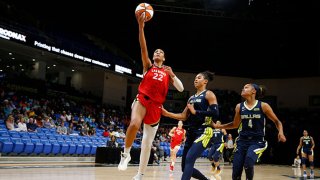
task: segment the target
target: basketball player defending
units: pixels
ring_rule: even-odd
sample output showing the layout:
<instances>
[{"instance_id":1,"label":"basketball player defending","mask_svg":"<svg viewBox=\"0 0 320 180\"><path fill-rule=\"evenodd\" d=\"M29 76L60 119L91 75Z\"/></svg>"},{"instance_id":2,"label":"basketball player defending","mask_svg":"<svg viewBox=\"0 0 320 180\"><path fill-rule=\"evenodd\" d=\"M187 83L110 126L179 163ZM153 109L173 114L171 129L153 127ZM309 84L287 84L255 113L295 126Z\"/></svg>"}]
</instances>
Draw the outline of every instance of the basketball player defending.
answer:
<instances>
[{"instance_id":1,"label":"basketball player defending","mask_svg":"<svg viewBox=\"0 0 320 180\"><path fill-rule=\"evenodd\" d=\"M243 169L245 169L246 176L246 180L253 180L254 174L254 166L261 156L264 151L267 147L267 142L265 139L265 122L267 118L271 120L275 125L278 131L278 141L285 142L286 138L283 132L283 127L281 122L275 114L271 107L268 103L255 99L262 97L265 93L265 88L254 83L250 83L245 85L241 92L241 96L246 100L236 105L235 110L234 120L232 122L225 124L220 124L212 123L213 127L217 129L239 129L239 136L236 142L236 148L234 152L233 168L232 173L232 180L240 180L242 173Z\"/></svg>"}]
</instances>

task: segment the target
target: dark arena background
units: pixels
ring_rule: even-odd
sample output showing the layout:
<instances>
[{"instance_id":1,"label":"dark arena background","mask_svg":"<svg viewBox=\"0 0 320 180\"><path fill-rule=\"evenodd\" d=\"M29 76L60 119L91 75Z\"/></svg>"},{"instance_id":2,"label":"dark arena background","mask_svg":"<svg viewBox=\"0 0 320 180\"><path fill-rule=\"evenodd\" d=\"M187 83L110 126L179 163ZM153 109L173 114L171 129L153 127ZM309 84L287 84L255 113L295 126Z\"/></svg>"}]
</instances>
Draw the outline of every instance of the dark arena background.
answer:
<instances>
[{"instance_id":1,"label":"dark arena background","mask_svg":"<svg viewBox=\"0 0 320 180\"><path fill-rule=\"evenodd\" d=\"M138 168L142 129L138 133L133 145L132 160L127 171L121 172L116 169L124 143L125 133L130 121L131 105L136 96L138 87L142 77L141 54L138 37L138 24L134 14L135 7L142 2L150 3L154 10L154 15L151 20L145 23L145 33L150 59L155 49L160 48L164 50L166 58L165 64L171 67L184 85L184 91L180 93L171 85L163 107L173 112L182 112L189 97L196 92L193 82L197 73L208 70L215 73L215 78L207 87L217 95L221 123L227 123L233 121L235 105L243 101L239 93L245 84L252 83L266 86L267 94L261 100L270 104L273 110L282 123L287 141L280 144L277 139L278 132L272 120L267 120L265 131L268 147L255 167L255 179L300 179L302 168L292 167L299 141L305 129L313 137L315 144L314 152L315 178L320 177L319 169L320 141L320 56L319 1L277 0L198 0L100 1L96 0L86 1L30 1L0 0L0 175L0 179L17 179L23 177L31 179L39 179L44 176L50 179L64 178L69 179L132 179ZM179 151L176 168L173 173L169 173L170 151L170 138L168 134L171 128L177 125L177 121L163 116L154 142L161 141L157 148L158 160L153 155L150 157L148 169L144 179L180 179L182 172L180 166L183 144ZM197 161L195 166L209 177L211 172L207 149ZM231 179L232 165L225 156L222 160L223 171L219 179ZM238 135L237 129L226 131L235 139ZM111 136L116 137L117 147L110 147ZM306 172L310 172L308 160ZM183 125L188 128L187 120Z\"/></svg>"}]
</instances>

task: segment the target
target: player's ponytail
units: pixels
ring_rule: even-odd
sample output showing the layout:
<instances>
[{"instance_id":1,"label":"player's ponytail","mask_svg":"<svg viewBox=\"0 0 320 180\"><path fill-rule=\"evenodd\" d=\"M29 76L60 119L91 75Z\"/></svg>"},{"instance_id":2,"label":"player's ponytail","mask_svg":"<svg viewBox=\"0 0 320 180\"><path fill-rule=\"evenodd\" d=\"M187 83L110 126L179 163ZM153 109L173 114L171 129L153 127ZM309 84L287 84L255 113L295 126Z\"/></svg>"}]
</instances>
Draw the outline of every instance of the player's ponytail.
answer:
<instances>
[{"instance_id":1,"label":"player's ponytail","mask_svg":"<svg viewBox=\"0 0 320 180\"><path fill-rule=\"evenodd\" d=\"M252 83L251 85L253 86L256 91L256 97L257 99L262 98L265 96L266 92L266 87L263 85L259 85Z\"/></svg>"}]
</instances>

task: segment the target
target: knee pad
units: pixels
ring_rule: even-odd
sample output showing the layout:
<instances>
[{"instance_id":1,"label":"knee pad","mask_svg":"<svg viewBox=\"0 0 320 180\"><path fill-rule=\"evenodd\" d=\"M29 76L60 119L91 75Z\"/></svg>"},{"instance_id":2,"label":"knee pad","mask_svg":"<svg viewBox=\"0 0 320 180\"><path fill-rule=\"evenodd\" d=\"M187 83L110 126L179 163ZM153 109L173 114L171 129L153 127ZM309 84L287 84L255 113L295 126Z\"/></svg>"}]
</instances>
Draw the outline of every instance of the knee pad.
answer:
<instances>
[{"instance_id":1,"label":"knee pad","mask_svg":"<svg viewBox=\"0 0 320 180\"><path fill-rule=\"evenodd\" d=\"M310 163L310 167L314 167L314 162L312 161L308 162Z\"/></svg>"},{"instance_id":2,"label":"knee pad","mask_svg":"<svg viewBox=\"0 0 320 180\"><path fill-rule=\"evenodd\" d=\"M301 163L302 165L306 165L307 158L303 157L301 159Z\"/></svg>"}]
</instances>

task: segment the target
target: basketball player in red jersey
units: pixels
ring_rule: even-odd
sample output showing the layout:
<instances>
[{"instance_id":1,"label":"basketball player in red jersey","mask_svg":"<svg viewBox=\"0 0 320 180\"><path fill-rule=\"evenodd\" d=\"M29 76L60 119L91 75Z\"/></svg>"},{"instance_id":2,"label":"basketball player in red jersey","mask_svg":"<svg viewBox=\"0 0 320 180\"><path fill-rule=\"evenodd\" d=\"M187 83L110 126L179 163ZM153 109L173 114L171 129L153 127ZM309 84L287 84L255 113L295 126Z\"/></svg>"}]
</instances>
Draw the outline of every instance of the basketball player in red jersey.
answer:
<instances>
[{"instance_id":1,"label":"basketball player in red jersey","mask_svg":"<svg viewBox=\"0 0 320 180\"><path fill-rule=\"evenodd\" d=\"M171 158L170 171L173 171L176 159L176 155L181 145L183 141L184 143L186 136L186 130L182 128L183 126L183 122L181 121L178 122L178 127L173 127L169 133L169 136L171 136L170 151Z\"/></svg>"},{"instance_id":2,"label":"basketball player in red jersey","mask_svg":"<svg viewBox=\"0 0 320 180\"><path fill-rule=\"evenodd\" d=\"M177 77L169 66L164 66L165 56L164 51L160 49L155 50L153 54L153 59L154 63L152 63L148 56L148 52L145 38L144 29L145 23L143 14L137 18L139 26L139 41L141 49L142 62L143 66L143 78L138 88L138 94L132 105L131 121L126 133L124 152L121 155L121 160L118 166L118 170L126 170L128 164L131 159L130 154L130 150L138 130L144 121L143 130L143 134L141 146L140 160L138 174L132 179L142 179L144 171L145 172L150 155L151 148L159 123L162 111L162 104L164 103L168 90L170 81L178 91L182 92L184 88L182 82Z\"/></svg>"}]
</instances>

